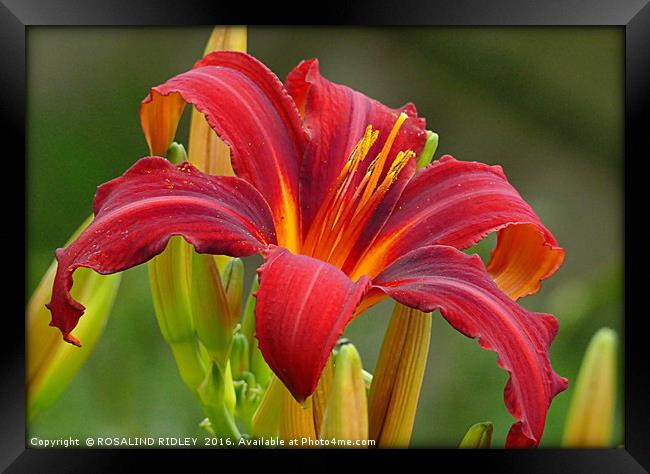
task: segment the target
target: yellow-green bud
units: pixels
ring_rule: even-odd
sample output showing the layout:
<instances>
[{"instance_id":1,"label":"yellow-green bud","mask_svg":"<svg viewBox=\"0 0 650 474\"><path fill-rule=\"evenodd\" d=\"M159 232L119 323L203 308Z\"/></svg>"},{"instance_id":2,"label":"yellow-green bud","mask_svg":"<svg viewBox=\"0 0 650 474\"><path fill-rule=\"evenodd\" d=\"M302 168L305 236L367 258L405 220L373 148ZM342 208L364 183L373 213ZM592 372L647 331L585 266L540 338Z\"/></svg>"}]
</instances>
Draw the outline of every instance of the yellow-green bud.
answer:
<instances>
[{"instance_id":1,"label":"yellow-green bud","mask_svg":"<svg viewBox=\"0 0 650 474\"><path fill-rule=\"evenodd\" d=\"M437 149L439 141L439 136L435 133L431 131L427 131L427 138L424 146L422 151L417 159L417 169L419 170L429 165L430 164Z\"/></svg>"},{"instance_id":2,"label":"yellow-green bud","mask_svg":"<svg viewBox=\"0 0 650 474\"><path fill-rule=\"evenodd\" d=\"M204 381L199 387L197 391L205 412L210 421L210 426L217 435L239 438L240 434L233 417L236 403L236 397L229 364L226 364L225 369L221 369L217 364L212 364L211 368L208 372Z\"/></svg>"},{"instance_id":3,"label":"yellow-green bud","mask_svg":"<svg viewBox=\"0 0 650 474\"><path fill-rule=\"evenodd\" d=\"M256 299L254 295L259 286L257 275L252 284L251 289L245 304L243 317L242 321L241 332L249 341L250 366L250 371L254 373L257 381L263 388L267 387L271 379L273 373L263 357L259 348L259 343L255 335L255 311Z\"/></svg>"},{"instance_id":4,"label":"yellow-green bud","mask_svg":"<svg viewBox=\"0 0 650 474\"><path fill-rule=\"evenodd\" d=\"M233 337L230 359L233 376L235 380L239 379L241 374L249 371L249 345L247 339L243 334L236 332Z\"/></svg>"},{"instance_id":5,"label":"yellow-green bud","mask_svg":"<svg viewBox=\"0 0 650 474\"><path fill-rule=\"evenodd\" d=\"M355 347L351 344L346 344L340 347L334 361L334 375L328 401L319 435L321 439L362 440L368 440L368 414L365 384L363 378L361 359Z\"/></svg>"},{"instance_id":6,"label":"yellow-green bud","mask_svg":"<svg viewBox=\"0 0 650 474\"><path fill-rule=\"evenodd\" d=\"M254 436L263 437L276 437L279 433L279 424L283 393L286 390L281 382L277 377L273 376L269 383L253 416L252 421L252 432Z\"/></svg>"},{"instance_id":7,"label":"yellow-green bud","mask_svg":"<svg viewBox=\"0 0 650 474\"><path fill-rule=\"evenodd\" d=\"M394 311L383 341L369 393L369 438L376 440L379 447L407 447L410 441L428 354L432 320L431 313L425 313L396 303Z\"/></svg>"},{"instance_id":8,"label":"yellow-green bud","mask_svg":"<svg viewBox=\"0 0 650 474\"><path fill-rule=\"evenodd\" d=\"M238 319L242 312L243 289L244 283L244 265L241 259L237 258L230 258L226 265L222 274L222 279L231 314Z\"/></svg>"},{"instance_id":9,"label":"yellow-green bud","mask_svg":"<svg viewBox=\"0 0 650 474\"><path fill-rule=\"evenodd\" d=\"M71 291L72 296L86 307L85 316L81 318L76 329L76 335L83 340L83 346L79 348L64 342L58 329L49 325L51 314L44 305L51 300L51 291L56 270L56 261L53 261L29 301L26 311L26 341L27 415L30 420L41 410L55 401L64 390L91 353L102 334L113 305L121 280L121 274L101 275L87 268L80 268L74 273L75 283ZM67 242L74 240L93 219L90 215Z\"/></svg>"},{"instance_id":10,"label":"yellow-green bud","mask_svg":"<svg viewBox=\"0 0 650 474\"><path fill-rule=\"evenodd\" d=\"M287 388L280 381L281 391L280 416L278 434L280 438L286 441L296 439L300 440L304 438L317 440L314 422L313 406L312 399L308 398L303 405L297 402Z\"/></svg>"},{"instance_id":11,"label":"yellow-green bud","mask_svg":"<svg viewBox=\"0 0 650 474\"><path fill-rule=\"evenodd\" d=\"M188 156L187 158L187 153L183 145L176 142L172 142L169 147L166 154L166 158L173 164L178 164L188 160Z\"/></svg>"},{"instance_id":12,"label":"yellow-green bud","mask_svg":"<svg viewBox=\"0 0 650 474\"><path fill-rule=\"evenodd\" d=\"M192 259L191 304L197 336L214 361L223 369L229 357L233 333L237 323L237 316L231 314L225 291L217 268L214 259L209 255L194 253Z\"/></svg>"},{"instance_id":13,"label":"yellow-green bud","mask_svg":"<svg viewBox=\"0 0 650 474\"><path fill-rule=\"evenodd\" d=\"M170 346L182 379L191 390L195 391L205 377L207 362L201 352L195 332L191 303L191 257L193 249L181 236L174 236L169 241L167 247L163 252L148 263L150 285L155 314L162 334L165 340Z\"/></svg>"},{"instance_id":14,"label":"yellow-green bud","mask_svg":"<svg viewBox=\"0 0 650 474\"><path fill-rule=\"evenodd\" d=\"M326 410L327 404L330 398L333 380L334 378L334 356L331 356L328 360L320 376L320 378L316 388L312 396L314 423L316 434L319 435Z\"/></svg>"},{"instance_id":15,"label":"yellow-green bud","mask_svg":"<svg viewBox=\"0 0 650 474\"><path fill-rule=\"evenodd\" d=\"M491 443L493 430L493 424L490 422L480 422L482 423L477 423L471 426L460 443L458 448L465 449L487 449L491 447Z\"/></svg>"},{"instance_id":16,"label":"yellow-green bud","mask_svg":"<svg viewBox=\"0 0 650 474\"><path fill-rule=\"evenodd\" d=\"M580 448L591 448L610 447L616 396L617 362L618 338L616 332L608 328L601 328L592 338L585 353L578 377L574 387L564 432L563 447Z\"/></svg>"}]
</instances>

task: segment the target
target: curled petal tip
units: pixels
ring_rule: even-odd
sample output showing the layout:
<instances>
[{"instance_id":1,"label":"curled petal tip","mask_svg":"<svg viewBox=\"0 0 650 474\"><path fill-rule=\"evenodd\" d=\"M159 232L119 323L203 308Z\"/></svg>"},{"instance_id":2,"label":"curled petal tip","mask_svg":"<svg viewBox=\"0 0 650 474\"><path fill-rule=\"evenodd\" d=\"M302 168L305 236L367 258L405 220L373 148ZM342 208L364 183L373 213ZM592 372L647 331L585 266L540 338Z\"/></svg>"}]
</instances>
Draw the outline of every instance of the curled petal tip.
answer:
<instances>
[{"instance_id":1,"label":"curled petal tip","mask_svg":"<svg viewBox=\"0 0 650 474\"><path fill-rule=\"evenodd\" d=\"M511 427L505 447L533 447L538 445L544 430L547 411L554 396L566 387L566 380L553 371L549 355L549 347L557 330L557 322L552 315L529 312L517 304L496 286L483 265L476 260L451 247L445 246L432 246L418 249L397 260L374 280L373 284L401 303L428 312L439 309L444 318L461 333L469 337L476 338L482 348L496 352L498 365L511 375L504 391L505 404L512 415L520 420Z\"/></svg>"},{"instance_id":2,"label":"curled petal tip","mask_svg":"<svg viewBox=\"0 0 650 474\"><path fill-rule=\"evenodd\" d=\"M251 185L236 177L208 176L191 167L181 169L159 157L142 158L122 176L100 186L95 197L95 220L64 250L57 251L58 266L53 285L52 298L49 306L54 324L61 329L65 337L74 329L85 307L74 300L70 292L73 282L73 274L78 267L86 267L102 274L116 273L146 262L163 251L172 236L181 235L200 253L246 256L257 252L275 238L272 218L266 202ZM248 206L241 206L240 202L247 202Z\"/></svg>"}]
</instances>

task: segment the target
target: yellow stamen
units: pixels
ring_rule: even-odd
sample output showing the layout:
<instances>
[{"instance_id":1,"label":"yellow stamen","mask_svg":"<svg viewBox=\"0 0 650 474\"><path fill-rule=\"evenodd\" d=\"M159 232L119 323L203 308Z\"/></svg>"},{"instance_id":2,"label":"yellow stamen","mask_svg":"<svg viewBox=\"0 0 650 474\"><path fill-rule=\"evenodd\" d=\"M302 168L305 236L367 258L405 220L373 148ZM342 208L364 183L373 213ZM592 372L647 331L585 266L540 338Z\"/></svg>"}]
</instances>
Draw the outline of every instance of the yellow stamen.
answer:
<instances>
[{"instance_id":1,"label":"yellow stamen","mask_svg":"<svg viewBox=\"0 0 650 474\"><path fill-rule=\"evenodd\" d=\"M309 255L314 254L316 256L315 247L322 239L324 233L332 227L327 225L335 208L338 211L333 214L339 214L338 210L341 205L341 201L342 197L351 186L353 180L351 179L357 172L359 164L364 160L368 152L378 137L378 131L373 131L372 126L368 125L363 137L355 147L350 155L336 181L336 193L330 193L321 207L312 224L310 230L303 246L303 253Z\"/></svg>"},{"instance_id":2,"label":"yellow stamen","mask_svg":"<svg viewBox=\"0 0 650 474\"><path fill-rule=\"evenodd\" d=\"M364 135L354 148L349 158L344 165L331 191L325 199L310 228L302 247L302 253L322 259L342 268L352 249L366 225L390 188L411 158L415 155L412 150L400 151L386 170L386 164L397 135L408 116L402 112L397 118L381 150L368 166L362 176L357 176L361 169L360 164L366 157L378 138L379 132L370 125L366 128Z\"/></svg>"},{"instance_id":3,"label":"yellow stamen","mask_svg":"<svg viewBox=\"0 0 650 474\"><path fill-rule=\"evenodd\" d=\"M370 178L365 190L363 197L359 206L362 207L370 198L375 189L378 182L391 148L397 135L403 124L408 117L405 113L401 113L397 119L381 151L376 159L376 165L374 161L375 166L369 166Z\"/></svg>"},{"instance_id":4,"label":"yellow stamen","mask_svg":"<svg viewBox=\"0 0 650 474\"><path fill-rule=\"evenodd\" d=\"M363 230L366 224L385 196L388 191L410 159L416 154L410 150L404 152L399 152L384 179L370 199L364 206L359 205L356 210L351 220L341 234L338 240L340 243L331 253L334 257L329 260L336 266L342 267L346 259Z\"/></svg>"}]
</instances>

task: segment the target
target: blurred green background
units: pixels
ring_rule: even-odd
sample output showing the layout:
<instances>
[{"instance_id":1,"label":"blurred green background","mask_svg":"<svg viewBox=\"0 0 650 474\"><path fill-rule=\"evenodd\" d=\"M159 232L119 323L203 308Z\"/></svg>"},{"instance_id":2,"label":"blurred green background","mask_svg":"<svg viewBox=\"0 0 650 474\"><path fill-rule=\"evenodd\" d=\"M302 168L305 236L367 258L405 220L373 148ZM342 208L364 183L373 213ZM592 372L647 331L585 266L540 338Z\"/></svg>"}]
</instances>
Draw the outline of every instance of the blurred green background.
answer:
<instances>
[{"instance_id":1,"label":"blurred green background","mask_svg":"<svg viewBox=\"0 0 650 474\"><path fill-rule=\"evenodd\" d=\"M541 293L521 301L527 309L554 313L560 319L560 331L551 349L555 371L574 381L589 338L599 327L608 326L622 334L623 112L623 30L618 28L287 28L250 27L249 50L282 78L302 59L319 57L323 74L395 107L412 100L440 139L439 153L452 153L456 158L502 165L508 177L568 251L562 270L544 284ZM147 151L138 120L138 105L150 88L187 69L200 57L211 28L28 28L28 41L27 288L30 295L53 258L54 252L89 214L95 187L119 175ZM126 271L115 307L98 347L58 401L36 417L28 427L29 435L44 438L100 436L201 436L202 412L177 373L174 361L156 325L145 266ZM458 334L438 315L434 319L431 348L413 436L414 446L455 447L471 423L489 420L495 423L494 446L502 446L512 419L502 403L506 373L497 367L495 354L479 348L476 342ZM386 301L352 323L345 333L360 350L366 370L373 370L392 306ZM571 389L554 399L541 447L559 447ZM614 445L623 443L622 380L620 376ZM495 241L492 237L477 249L484 258ZM176 140L186 143L187 120L181 127ZM252 258L248 266L250 270L260 260Z\"/></svg>"}]
</instances>

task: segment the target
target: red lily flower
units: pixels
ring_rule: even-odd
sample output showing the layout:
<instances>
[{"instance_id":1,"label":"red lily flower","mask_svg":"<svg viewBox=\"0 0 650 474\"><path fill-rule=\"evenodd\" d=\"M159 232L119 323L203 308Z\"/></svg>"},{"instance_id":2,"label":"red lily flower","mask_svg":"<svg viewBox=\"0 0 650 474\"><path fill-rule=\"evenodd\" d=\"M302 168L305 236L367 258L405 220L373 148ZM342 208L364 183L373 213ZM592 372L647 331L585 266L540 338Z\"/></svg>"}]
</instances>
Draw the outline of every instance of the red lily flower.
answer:
<instances>
[{"instance_id":1,"label":"red lily flower","mask_svg":"<svg viewBox=\"0 0 650 474\"><path fill-rule=\"evenodd\" d=\"M369 306L388 296L403 304L428 312L438 309L451 325L467 336L478 339L482 347L498 353L498 364L511 375L504 391L507 408L518 420L510 430L507 446L532 446L540 442L550 400L567 385L552 369L547 349L557 331L557 320L550 315L528 312L513 300L537 291L541 280L553 274L563 262L564 252L530 207L508 182L500 167L443 157L415 175L415 157L425 142L425 125L412 104L396 110L320 76L317 60L303 62L290 73L284 86L261 62L246 54L219 51L204 57L192 69L153 89L141 106L141 121L153 155L163 155L172 139L185 102L194 104L219 136L229 145L236 177L208 176L186 163L176 166L159 157L144 157L120 177L99 187L94 202L95 220L70 246L57 250L58 267L51 304L52 324L60 328L67 342L78 344L71 332L85 309L69 295L74 270L82 265L103 274L118 272L145 262L161 252L172 235L182 235L198 252L243 257L259 252L264 256L256 307L256 334L266 361L299 402L312 394L332 349L347 324ZM493 231L498 231L498 243L487 270L479 258L460 252Z\"/></svg>"}]
</instances>

